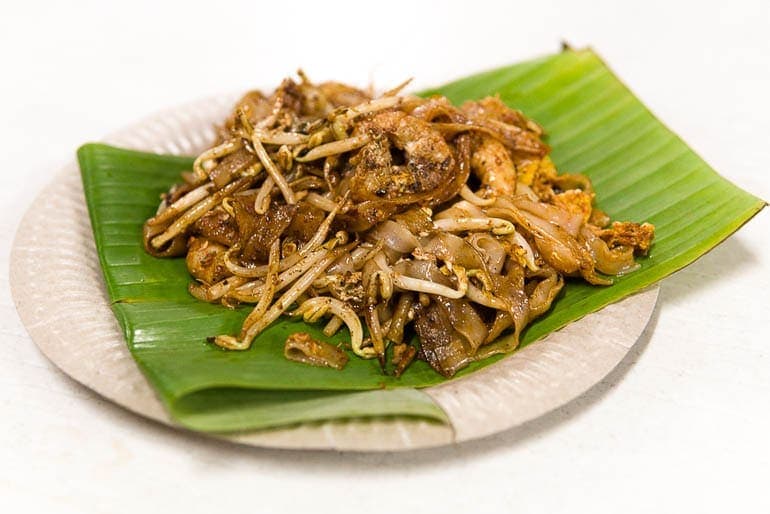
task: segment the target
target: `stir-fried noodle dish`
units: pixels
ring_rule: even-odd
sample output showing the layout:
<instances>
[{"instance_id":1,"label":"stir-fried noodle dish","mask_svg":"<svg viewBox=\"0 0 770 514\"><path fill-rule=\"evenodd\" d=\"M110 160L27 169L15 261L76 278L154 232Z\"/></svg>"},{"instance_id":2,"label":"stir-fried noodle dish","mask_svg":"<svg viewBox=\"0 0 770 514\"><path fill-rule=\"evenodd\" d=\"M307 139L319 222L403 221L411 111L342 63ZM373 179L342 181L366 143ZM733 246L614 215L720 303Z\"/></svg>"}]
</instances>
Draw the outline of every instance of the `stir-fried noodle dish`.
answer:
<instances>
[{"instance_id":1,"label":"stir-fried noodle dish","mask_svg":"<svg viewBox=\"0 0 770 514\"><path fill-rule=\"evenodd\" d=\"M313 84L300 72L300 81L286 79L270 97L254 90L243 97L220 129L215 145L198 156L191 171L164 195L156 215L144 223L144 249L156 257L184 256L192 278L188 291L199 300L234 307L240 304L254 305L239 334L219 334L208 341L228 350L248 350L257 335L282 315L301 316L308 322L325 322L323 333L330 337L346 325L350 335L348 348L360 359L378 359L383 371L399 376L416 357L447 377L474 361L515 349L525 325L548 310L569 276L600 286L612 284L608 276L626 274L638 267L633 255L649 251L655 229L649 223L615 222L595 207L591 182L585 175L557 173L539 125L493 96L455 106L442 96L424 98L401 94L404 84L379 96L336 82ZM302 332L289 336L283 351L288 359L342 369L349 359L345 351Z\"/></svg>"}]
</instances>

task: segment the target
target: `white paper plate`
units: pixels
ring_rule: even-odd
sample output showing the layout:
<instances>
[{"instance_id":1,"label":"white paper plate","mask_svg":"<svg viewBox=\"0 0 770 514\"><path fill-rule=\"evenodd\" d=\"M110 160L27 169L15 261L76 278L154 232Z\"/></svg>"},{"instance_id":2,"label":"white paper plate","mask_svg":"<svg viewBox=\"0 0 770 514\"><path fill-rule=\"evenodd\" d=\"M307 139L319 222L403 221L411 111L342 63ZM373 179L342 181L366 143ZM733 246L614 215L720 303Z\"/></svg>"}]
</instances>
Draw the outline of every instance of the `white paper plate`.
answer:
<instances>
[{"instance_id":1,"label":"white paper plate","mask_svg":"<svg viewBox=\"0 0 770 514\"><path fill-rule=\"evenodd\" d=\"M625 356L648 324L658 295L657 285L577 321L492 365L463 378L424 389L449 416L451 427L425 421L406 419L349 420L304 424L292 427L227 436L231 440L256 446L305 449L334 449L380 451L416 449L470 440L506 430L542 415L569 402L603 379ZM71 162L34 201L21 223L12 248L10 277L13 296L22 321L40 350L69 376L107 398L139 414L173 426L159 399L132 359L119 326L110 308L92 235L77 165ZM205 148L214 138L213 126L225 117L236 97L228 96L193 103L161 112L104 139L105 143L152 152L193 155Z\"/></svg>"}]
</instances>

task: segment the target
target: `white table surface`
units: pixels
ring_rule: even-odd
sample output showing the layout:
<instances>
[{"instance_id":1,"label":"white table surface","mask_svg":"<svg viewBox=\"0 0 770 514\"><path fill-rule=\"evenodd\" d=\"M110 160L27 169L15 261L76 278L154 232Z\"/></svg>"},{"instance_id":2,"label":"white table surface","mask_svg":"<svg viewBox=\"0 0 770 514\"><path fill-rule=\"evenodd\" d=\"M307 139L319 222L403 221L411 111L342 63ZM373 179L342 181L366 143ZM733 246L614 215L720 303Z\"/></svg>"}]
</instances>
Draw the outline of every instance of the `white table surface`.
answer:
<instances>
[{"instance_id":1,"label":"white table surface","mask_svg":"<svg viewBox=\"0 0 770 514\"><path fill-rule=\"evenodd\" d=\"M367 512L409 512L421 505L429 512L769 512L770 463L770 215L766 210L724 244L662 284L659 306L647 332L619 368L584 396L553 413L517 429L461 446L404 454L357 454L260 450L236 446L169 429L122 411L64 376L37 351L15 313L5 270L0 276L0 506L2 512ZM4 3L0 17L0 139L3 143L0 232L2 268L7 271L9 249L18 221L36 193L79 146L162 107L218 93L273 83L302 65L312 78L392 85L411 75L418 87L557 50L560 40L595 47L647 105L726 177L763 198L770 198L768 135L770 131L770 8L760 2L639 2L623 7L620 2L489 4L480 1L421 6L415 1L340 4L283 2L269 4L212 2L196 8L184 2L133 2L121 6L106 2Z\"/></svg>"}]
</instances>

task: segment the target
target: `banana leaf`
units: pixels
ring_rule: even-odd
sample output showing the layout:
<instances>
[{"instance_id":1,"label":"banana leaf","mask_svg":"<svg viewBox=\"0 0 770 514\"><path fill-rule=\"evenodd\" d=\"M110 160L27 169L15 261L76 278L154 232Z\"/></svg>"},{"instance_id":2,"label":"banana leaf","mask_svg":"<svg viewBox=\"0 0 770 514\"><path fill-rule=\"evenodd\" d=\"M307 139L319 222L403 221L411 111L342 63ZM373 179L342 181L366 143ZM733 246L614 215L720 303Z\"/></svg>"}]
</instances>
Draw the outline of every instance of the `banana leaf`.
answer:
<instances>
[{"instance_id":1,"label":"banana leaf","mask_svg":"<svg viewBox=\"0 0 770 514\"><path fill-rule=\"evenodd\" d=\"M446 415L419 389L446 380L422 362L415 362L401 378L383 375L377 363L353 357L343 372L286 361L281 352L287 334L301 330L333 343L346 339L345 331L326 339L319 327L283 317L258 337L248 352L226 352L206 342L206 336L237 332L249 308L229 309L199 302L186 293L189 277L183 259L156 259L144 253L140 242L142 223L155 212L159 197L192 164L192 158L149 154L89 143L79 149L78 156L96 244L112 306L134 358L177 421L194 429L217 432L263 428L308 421L363 416L414 416L447 423ZM598 206L614 219L653 223L656 227L655 244L638 271L617 279L611 287L596 287L570 280L551 310L525 330L521 344L526 345L574 320L640 290L694 261L730 235L764 206L764 202L723 179L647 110L591 50L569 51L478 74L423 93L447 95L454 103L496 94L508 105L519 108L546 128L558 170L585 173L594 181ZM502 357L473 364L458 375L464 376Z\"/></svg>"}]
</instances>

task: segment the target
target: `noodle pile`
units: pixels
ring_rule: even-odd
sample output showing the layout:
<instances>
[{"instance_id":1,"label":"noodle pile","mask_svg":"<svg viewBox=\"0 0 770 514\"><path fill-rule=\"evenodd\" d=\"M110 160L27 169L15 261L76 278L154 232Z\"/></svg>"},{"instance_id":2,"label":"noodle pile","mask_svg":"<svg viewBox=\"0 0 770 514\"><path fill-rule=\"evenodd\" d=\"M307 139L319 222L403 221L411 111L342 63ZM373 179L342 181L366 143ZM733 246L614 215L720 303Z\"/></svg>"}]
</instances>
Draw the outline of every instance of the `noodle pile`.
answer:
<instances>
[{"instance_id":1,"label":"noodle pile","mask_svg":"<svg viewBox=\"0 0 770 514\"><path fill-rule=\"evenodd\" d=\"M300 81L286 80L269 97L257 91L244 95L220 130L218 143L198 157L182 182L165 194L156 215L144 224L144 247L152 256L184 256L193 278L188 291L199 300L231 306L254 304L239 334L213 337L210 341L229 350L247 350L256 336L283 314L301 316L310 323L326 319L324 334L331 336L346 325L350 334L350 348L359 358L378 358L383 370L400 375L415 357L424 359L440 374L450 377L470 362L515 349L524 326L548 310L567 277L579 277L594 285L610 285L609 276L632 272L637 266L633 255L648 252L655 230L648 223L610 222L608 216L593 207L594 195L589 178L575 174L557 174L539 126L493 96L454 107L445 97L420 98L399 93L405 84L378 97L339 83L312 84L300 71ZM303 336L292 338L285 352L305 362L341 368L348 360L338 349ZM498 338L508 330L513 337Z\"/></svg>"}]
</instances>

